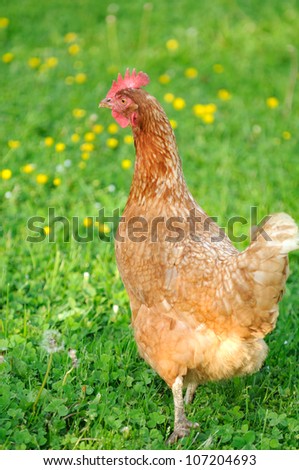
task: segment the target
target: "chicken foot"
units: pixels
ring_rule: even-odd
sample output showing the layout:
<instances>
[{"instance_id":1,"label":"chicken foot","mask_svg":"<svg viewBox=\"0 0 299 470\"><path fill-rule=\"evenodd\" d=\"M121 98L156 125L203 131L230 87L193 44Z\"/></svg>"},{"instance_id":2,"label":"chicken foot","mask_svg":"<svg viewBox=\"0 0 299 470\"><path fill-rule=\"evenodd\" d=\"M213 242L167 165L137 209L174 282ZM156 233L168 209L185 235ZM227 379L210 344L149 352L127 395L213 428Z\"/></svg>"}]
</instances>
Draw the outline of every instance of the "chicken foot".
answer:
<instances>
[{"instance_id":1,"label":"chicken foot","mask_svg":"<svg viewBox=\"0 0 299 470\"><path fill-rule=\"evenodd\" d=\"M167 444L171 444L175 443L178 439L189 435L191 428L195 428L199 427L199 423L194 423L188 420L187 420L184 409L183 388L183 377L178 376L175 381L172 387L172 390L174 402L174 431L167 440Z\"/></svg>"}]
</instances>

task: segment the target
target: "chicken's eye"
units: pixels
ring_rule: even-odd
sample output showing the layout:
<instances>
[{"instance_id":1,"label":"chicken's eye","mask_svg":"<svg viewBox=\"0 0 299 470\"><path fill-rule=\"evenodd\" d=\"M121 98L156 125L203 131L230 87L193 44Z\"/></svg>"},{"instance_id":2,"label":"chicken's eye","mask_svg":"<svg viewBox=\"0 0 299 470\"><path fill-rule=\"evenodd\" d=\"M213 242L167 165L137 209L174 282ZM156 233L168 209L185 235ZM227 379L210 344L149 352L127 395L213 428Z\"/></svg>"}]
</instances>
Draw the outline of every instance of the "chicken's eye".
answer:
<instances>
[{"instance_id":1,"label":"chicken's eye","mask_svg":"<svg viewBox=\"0 0 299 470\"><path fill-rule=\"evenodd\" d=\"M122 97L121 101L124 105L126 102L127 101L123 98Z\"/></svg>"}]
</instances>

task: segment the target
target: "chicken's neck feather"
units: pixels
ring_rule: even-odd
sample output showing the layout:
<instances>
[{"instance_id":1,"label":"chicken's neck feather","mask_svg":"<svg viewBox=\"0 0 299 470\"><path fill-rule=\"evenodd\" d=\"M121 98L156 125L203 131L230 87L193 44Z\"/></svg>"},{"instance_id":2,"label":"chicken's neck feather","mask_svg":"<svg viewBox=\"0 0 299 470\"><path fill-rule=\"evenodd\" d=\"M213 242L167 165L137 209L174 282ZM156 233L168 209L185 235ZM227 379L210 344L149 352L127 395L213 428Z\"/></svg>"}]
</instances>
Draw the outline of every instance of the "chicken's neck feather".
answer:
<instances>
[{"instance_id":1,"label":"chicken's neck feather","mask_svg":"<svg viewBox=\"0 0 299 470\"><path fill-rule=\"evenodd\" d=\"M179 199L185 198L189 194L183 174L181 160L179 156L175 138L172 128L163 109L156 100L148 95L147 107L142 109L143 114L140 127L133 128L134 140L136 152L136 158L134 175L130 192L129 200L133 199L137 202L159 198L168 199L178 198Z\"/></svg>"}]
</instances>

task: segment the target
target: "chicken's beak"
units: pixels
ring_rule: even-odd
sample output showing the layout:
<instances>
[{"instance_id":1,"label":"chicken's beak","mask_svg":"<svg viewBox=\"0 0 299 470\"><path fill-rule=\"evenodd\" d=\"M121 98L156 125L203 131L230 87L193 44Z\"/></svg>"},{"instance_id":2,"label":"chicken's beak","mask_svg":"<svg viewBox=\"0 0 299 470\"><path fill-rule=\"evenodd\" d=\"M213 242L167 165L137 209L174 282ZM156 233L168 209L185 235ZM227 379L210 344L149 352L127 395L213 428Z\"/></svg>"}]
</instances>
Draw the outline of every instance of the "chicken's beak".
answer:
<instances>
[{"instance_id":1,"label":"chicken's beak","mask_svg":"<svg viewBox=\"0 0 299 470\"><path fill-rule=\"evenodd\" d=\"M107 98L103 99L99 104L99 107L103 108L107 108L111 109L112 107L112 102L111 98Z\"/></svg>"}]
</instances>

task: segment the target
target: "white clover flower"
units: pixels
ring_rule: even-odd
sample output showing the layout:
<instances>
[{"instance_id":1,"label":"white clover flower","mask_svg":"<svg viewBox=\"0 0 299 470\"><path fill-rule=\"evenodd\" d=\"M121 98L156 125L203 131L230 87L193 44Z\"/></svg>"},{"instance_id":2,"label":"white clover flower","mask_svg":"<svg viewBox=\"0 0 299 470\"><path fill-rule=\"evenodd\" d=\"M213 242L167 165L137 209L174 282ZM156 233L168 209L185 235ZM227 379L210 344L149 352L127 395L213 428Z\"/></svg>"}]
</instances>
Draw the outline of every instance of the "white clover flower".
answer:
<instances>
[{"instance_id":1,"label":"white clover flower","mask_svg":"<svg viewBox=\"0 0 299 470\"><path fill-rule=\"evenodd\" d=\"M112 308L115 315L116 314L117 314L119 310L119 306L115 304L115 306L114 304Z\"/></svg>"},{"instance_id":2,"label":"white clover flower","mask_svg":"<svg viewBox=\"0 0 299 470\"><path fill-rule=\"evenodd\" d=\"M68 355L70 358L72 362L72 366L75 368L79 367L78 366L78 359L76 354L77 352L76 350L71 348L71 349L68 350Z\"/></svg>"},{"instance_id":3,"label":"white clover flower","mask_svg":"<svg viewBox=\"0 0 299 470\"><path fill-rule=\"evenodd\" d=\"M130 433L130 428L127 426L123 426L125 427L121 428L120 432L122 433L124 437L128 437Z\"/></svg>"}]
</instances>

